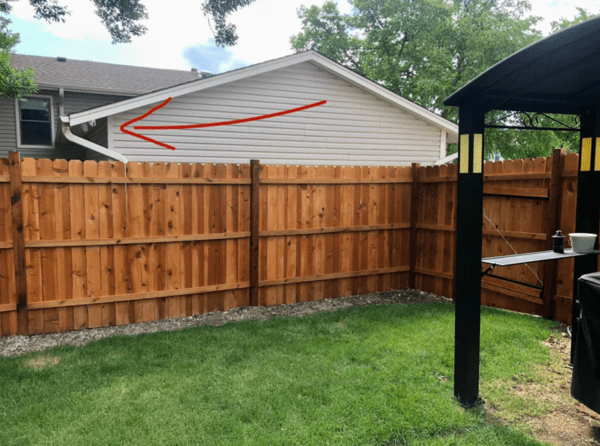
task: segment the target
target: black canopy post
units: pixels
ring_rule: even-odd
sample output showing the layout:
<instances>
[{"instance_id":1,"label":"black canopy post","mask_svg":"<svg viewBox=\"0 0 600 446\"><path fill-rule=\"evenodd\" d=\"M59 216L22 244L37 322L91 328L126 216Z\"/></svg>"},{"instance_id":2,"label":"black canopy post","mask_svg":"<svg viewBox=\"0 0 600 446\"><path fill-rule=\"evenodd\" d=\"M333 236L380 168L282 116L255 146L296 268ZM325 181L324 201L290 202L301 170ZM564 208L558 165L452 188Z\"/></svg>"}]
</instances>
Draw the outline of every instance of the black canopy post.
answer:
<instances>
[{"instance_id":1,"label":"black canopy post","mask_svg":"<svg viewBox=\"0 0 600 446\"><path fill-rule=\"evenodd\" d=\"M464 407L472 407L481 403L481 399L478 394L479 374L480 322L481 290L482 226L483 196L483 158L484 154L483 141L485 112L475 104L467 103L459 107L459 164L457 210L457 260L455 304L455 358L454 395Z\"/></svg>"},{"instance_id":2,"label":"black canopy post","mask_svg":"<svg viewBox=\"0 0 600 446\"><path fill-rule=\"evenodd\" d=\"M462 158L463 165L459 168L458 197L455 352L455 395L465 407L481 402L478 395L481 283L481 256L483 179L481 173L473 172L473 146L477 147L481 139L481 157L483 157L483 111L500 110L509 112L511 117L516 112L529 114L530 125L516 127L531 130L550 130L536 125L537 115L550 113L571 114L581 118L580 162L576 222L576 231L598 233L600 216L600 126L600 71L597 67L600 56L600 16L579 23L536 42L501 61L456 91L444 101L444 105L459 107L459 131L462 144L459 153L469 153L469 158ZM579 308L577 304L577 280L583 274L597 270L596 256L580 256L575 260L573 322L575 336ZM558 122L551 129L576 131L576 127ZM510 121L502 127L513 128Z\"/></svg>"},{"instance_id":3,"label":"black canopy post","mask_svg":"<svg viewBox=\"0 0 600 446\"><path fill-rule=\"evenodd\" d=\"M575 232L598 233L600 224L600 157L598 153L600 146L598 139L600 135L600 102L583 108L581 115L579 163ZM594 256L583 256L575 259L573 288L572 327L571 362L573 364L580 308L577 298L577 290L578 280L582 275L598 271L598 259Z\"/></svg>"}]
</instances>

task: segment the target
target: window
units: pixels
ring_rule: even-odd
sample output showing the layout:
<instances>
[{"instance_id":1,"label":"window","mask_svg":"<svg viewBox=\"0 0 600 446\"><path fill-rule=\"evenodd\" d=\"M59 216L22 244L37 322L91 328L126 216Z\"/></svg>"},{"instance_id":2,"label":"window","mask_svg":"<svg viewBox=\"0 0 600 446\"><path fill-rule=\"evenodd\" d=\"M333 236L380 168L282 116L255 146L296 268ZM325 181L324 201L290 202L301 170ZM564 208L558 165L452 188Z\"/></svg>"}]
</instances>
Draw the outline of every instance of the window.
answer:
<instances>
[{"instance_id":1,"label":"window","mask_svg":"<svg viewBox=\"0 0 600 446\"><path fill-rule=\"evenodd\" d=\"M28 97L17 101L17 122L18 144L20 146L53 147L52 104L52 97L35 97Z\"/></svg>"}]
</instances>

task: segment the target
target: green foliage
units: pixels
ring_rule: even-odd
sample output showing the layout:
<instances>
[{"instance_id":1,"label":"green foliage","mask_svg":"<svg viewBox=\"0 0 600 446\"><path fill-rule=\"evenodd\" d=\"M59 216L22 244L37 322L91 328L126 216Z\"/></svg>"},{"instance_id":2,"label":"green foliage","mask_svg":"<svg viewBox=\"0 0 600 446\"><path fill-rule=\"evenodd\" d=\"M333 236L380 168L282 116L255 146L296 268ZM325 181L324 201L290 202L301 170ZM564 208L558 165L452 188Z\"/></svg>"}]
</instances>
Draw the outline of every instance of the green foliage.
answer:
<instances>
[{"instance_id":1,"label":"green foliage","mask_svg":"<svg viewBox=\"0 0 600 446\"><path fill-rule=\"evenodd\" d=\"M25 95L31 94L35 92L37 88L33 81L33 69L22 71L18 70L11 67L10 52L15 45L19 43L19 35L11 32L7 27L12 22L4 17L0 16L0 95L9 98L20 98Z\"/></svg>"},{"instance_id":2,"label":"green foliage","mask_svg":"<svg viewBox=\"0 0 600 446\"><path fill-rule=\"evenodd\" d=\"M538 18L520 18L520 9L508 2L509 6L498 6L495 0L414 0L410 2L402 0L352 0L353 12L346 15L339 13L336 3L328 2L321 7L302 8L298 11L303 25L303 31L291 39L292 47L298 51L314 49L367 76L394 92L452 120L457 120L457 109L443 106L443 101L447 96L498 61L538 39L541 35L532 28ZM527 2L517 2L520 8L528 7Z\"/></svg>"},{"instance_id":3,"label":"green foliage","mask_svg":"<svg viewBox=\"0 0 600 446\"><path fill-rule=\"evenodd\" d=\"M372 306L300 317L230 323L220 327L204 326L173 332L107 338L78 349L70 346L13 358L0 358L0 414L4 426L0 431L0 445L93 445L201 445L325 445L540 445L536 441L510 426L490 423L482 408L465 412L453 398L454 306L450 304ZM548 354L539 341L548 337L550 323L544 319L482 307L481 380L510 380L523 374L533 376L530 368L548 361ZM496 395L511 392L510 387L502 387Z\"/></svg>"},{"instance_id":4,"label":"green foliage","mask_svg":"<svg viewBox=\"0 0 600 446\"><path fill-rule=\"evenodd\" d=\"M120 0L92 0L96 8L96 13L100 18L102 22L111 35L113 43L131 42L131 37L143 35L147 29L138 22L148 17L145 7L139 0L124 1ZM38 90L33 80L33 69L21 71L11 67L10 55L19 41L19 34L11 32L7 26L12 22L5 17L0 15L0 96L7 98L19 98L33 93ZM60 6L56 0L27 0L34 8L36 18L50 22L63 22L70 13L66 7ZM9 0L0 0L0 14L9 14L12 8Z\"/></svg>"},{"instance_id":5,"label":"green foliage","mask_svg":"<svg viewBox=\"0 0 600 446\"><path fill-rule=\"evenodd\" d=\"M576 24L584 21L598 16L598 14L593 14L589 12L585 9L580 7L576 7L577 13L573 20L562 18L558 21L554 21L551 23L552 31L553 33L569 27Z\"/></svg>"},{"instance_id":6,"label":"green foliage","mask_svg":"<svg viewBox=\"0 0 600 446\"><path fill-rule=\"evenodd\" d=\"M533 28L540 18L524 16L530 9L530 4L524 0L390 0L351 0L353 8L351 14L341 14L333 1L326 2L322 7L299 8L298 14L302 21L302 31L291 39L292 48L298 51L314 49L377 82L394 92L454 122L458 120L458 108L443 106L443 100L458 89L501 60L541 38L541 33ZM547 156L558 146L577 151L579 134L570 132L487 130L485 144L487 153L500 152L504 158ZM579 15L574 22L562 21L560 26L568 26L591 16L580 8ZM546 127L557 126L550 118L540 117L537 124ZM576 125L574 116L558 116L560 120L571 125ZM503 114L491 111L487 117L488 121L496 119ZM521 119L517 118L510 125L519 125Z\"/></svg>"},{"instance_id":7,"label":"green foliage","mask_svg":"<svg viewBox=\"0 0 600 446\"><path fill-rule=\"evenodd\" d=\"M96 13L111 36L113 44L130 42L133 36L140 36L146 33L147 28L139 22L149 17L142 0L92 0ZM33 69L21 71L12 68L10 64L10 55L19 41L19 34L11 32L7 27L12 21L0 15L0 96L7 98L19 98L33 93L38 89L33 80ZM240 8L250 5L256 0L205 0L202 7L205 16L209 16L209 26L211 17L215 27L213 31L217 46L228 46L235 45L238 39L235 25L226 21L228 16ZM34 9L36 18L50 22L64 22L66 17L71 14L67 8L60 5L57 0L27 0ZM8 14L12 8L10 2L15 0L0 0L0 14Z\"/></svg>"},{"instance_id":8,"label":"green foliage","mask_svg":"<svg viewBox=\"0 0 600 446\"><path fill-rule=\"evenodd\" d=\"M577 152L579 147L579 132L530 130L524 131L518 130L496 129L486 129L485 134L485 149L487 154L500 153L504 159L514 159L542 157L550 156L554 148L565 148L569 152ZM563 122L574 125L574 117L567 115ZM546 118L541 122L545 121L549 123L549 127L556 127L559 125Z\"/></svg>"},{"instance_id":9,"label":"green foliage","mask_svg":"<svg viewBox=\"0 0 600 446\"><path fill-rule=\"evenodd\" d=\"M139 36L144 34L148 29L138 21L148 18L145 6L138 0L130 0L126 1L118 0L92 0L95 6L97 15L101 18L102 22L109 32L114 43L123 43L130 42L132 36ZM57 0L27 0L34 9L36 18L50 22L64 22L66 16L70 15L68 8L59 5ZM13 0L0 0L0 12L9 13L12 8L9 2Z\"/></svg>"},{"instance_id":10,"label":"green foliage","mask_svg":"<svg viewBox=\"0 0 600 446\"><path fill-rule=\"evenodd\" d=\"M236 30L236 25L227 22L227 17L234 12L253 3L256 0L205 0L201 7L205 16L209 16L209 24L215 38L215 42L219 47L233 46L238 42L238 36ZM214 23L214 30L211 24L211 18Z\"/></svg>"},{"instance_id":11,"label":"green foliage","mask_svg":"<svg viewBox=\"0 0 600 446\"><path fill-rule=\"evenodd\" d=\"M141 20L149 18L144 5L140 3L140 0L131 0L127 1L117 0L92 0L96 6L96 13L101 19L103 24L109 32L113 40L113 43L125 43L131 41L131 36L141 36L147 31L146 27L138 23Z\"/></svg>"}]
</instances>

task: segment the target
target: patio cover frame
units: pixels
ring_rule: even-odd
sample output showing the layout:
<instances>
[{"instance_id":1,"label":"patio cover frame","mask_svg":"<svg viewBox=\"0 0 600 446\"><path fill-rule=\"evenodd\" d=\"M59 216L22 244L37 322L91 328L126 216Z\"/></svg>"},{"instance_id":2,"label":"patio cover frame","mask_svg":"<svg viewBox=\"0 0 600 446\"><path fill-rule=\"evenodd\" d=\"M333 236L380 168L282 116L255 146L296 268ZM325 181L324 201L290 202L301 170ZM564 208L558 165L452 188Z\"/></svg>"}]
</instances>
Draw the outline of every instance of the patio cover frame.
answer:
<instances>
[{"instance_id":1,"label":"patio cover frame","mask_svg":"<svg viewBox=\"0 0 600 446\"><path fill-rule=\"evenodd\" d=\"M576 232L598 233L600 222L600 65L600 16L575 25L545 38L513 54L483 73L443 101L446 106L459 106L459 158L457 220L457 267L456 275L454 395L464 407L472 407L483 402L478 394L479 378L483 189L484 135L486 113L493 110L520 112L574 114L580 116L580 131L578 186L576 220ZM573 292L573 345L577 334L577 318L579 307L576 301L577 280L581 275L597 271L598 262L596 256L575 257Z\"/></svg>"}]
</instances>

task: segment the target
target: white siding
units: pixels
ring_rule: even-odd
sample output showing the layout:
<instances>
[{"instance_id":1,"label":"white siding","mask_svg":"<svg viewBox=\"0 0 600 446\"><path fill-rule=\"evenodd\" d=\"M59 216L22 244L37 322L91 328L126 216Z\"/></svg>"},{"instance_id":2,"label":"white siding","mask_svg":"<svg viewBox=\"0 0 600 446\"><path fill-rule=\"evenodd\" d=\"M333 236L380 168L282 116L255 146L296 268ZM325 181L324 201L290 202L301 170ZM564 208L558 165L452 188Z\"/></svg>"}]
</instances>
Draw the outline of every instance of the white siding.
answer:
<instances>
[{"instance_id":1,"label":"white siding","mask_svg":"<svg viewBox=\"0 0 600 446\"><path fill-rule=\"evenodd\" d=\"M0 158L7 158L9 152L17 149L16 118L15 101L0 97ZM72 144L62 138L58 138L58 142L55 148L19 148L22 158L30 157L37 158L48 158L52 159L61 158L70 158L83 159L90 158L88 151ZM125 99L128 97L83 93L67 92L65 94L65 114L67 114L92 108ZM60 101L58 90L40 90L37 95L52 96L54 125L55 135L59 135L60 129L59 109ZM91 140L106 147L107 141L106 120L99 120L98 125L90 132Z\"/></svg>"},{"instance_id":2,"label":"white siding","mask_svg":"<svg viewBox=\"0 0 600 446\"><path fill-rule=\"evenodd\" d=\"M257 159L266 164L357 165L405 165L415 162L430 164L440 158L441 130L308 62L297 65L175 98L166 106L135 125L163 125L192 124L242 119L273 113L327 100L327 104L292 114L247 123L192 130L142 130L138 132L176 147L175 152L122 133L119 128L123 123L148 111L151 107L139 109L113 116L108 120L110 148L122 154L132 161L203 162L246 163L251 159Z\"/></svg>"},{"instance_id":3,"label":"white siding","mask_svg":"<svg viewBox=\"0 0 600 446\"><path fill-rule=\"evenodd\" d=\"M107 104L123 100L128 98L128 96L121 96L105 95L90 93L70 92L65 90L65 114L68 115L72 113L78 112L97 107Z\"/></svg>"},{"instance_id":4,"label":"white siding","mask_svg":"<svg viewBox=\"0 0 600 446\"><path fill-rule=\"evenodd\" d=\"M15 109L14 100L9 100L4 98L0 98L0 157L7 157L8 152L16 149L17 143Z\"/></svg>"}]
</instances>

